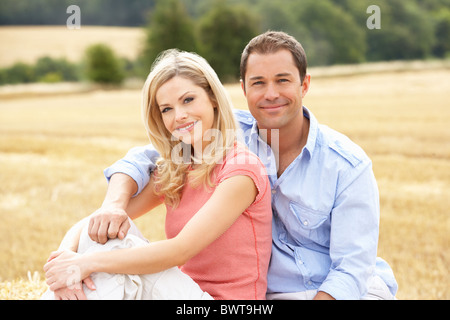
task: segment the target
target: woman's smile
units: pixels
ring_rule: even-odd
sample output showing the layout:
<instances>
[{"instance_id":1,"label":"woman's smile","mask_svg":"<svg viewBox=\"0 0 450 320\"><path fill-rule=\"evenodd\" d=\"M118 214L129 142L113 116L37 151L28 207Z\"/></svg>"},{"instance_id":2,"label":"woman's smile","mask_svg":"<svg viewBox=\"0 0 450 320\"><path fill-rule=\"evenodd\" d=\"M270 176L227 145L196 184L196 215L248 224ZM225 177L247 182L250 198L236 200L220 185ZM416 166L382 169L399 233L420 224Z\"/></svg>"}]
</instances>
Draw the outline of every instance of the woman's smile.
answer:
<instances>
[{"instance_id":1,"label":"woman's smile","mask_svg":"<svg viewBox=\"0 0 450 320\"><path fill-rule=\"evenodd\" d=\"M175 130L181 132L191 131L193 128L198 122L198 119L197 121L186 123L188 124L184 124L176 128Z\"/></svg>"}]
</instances>

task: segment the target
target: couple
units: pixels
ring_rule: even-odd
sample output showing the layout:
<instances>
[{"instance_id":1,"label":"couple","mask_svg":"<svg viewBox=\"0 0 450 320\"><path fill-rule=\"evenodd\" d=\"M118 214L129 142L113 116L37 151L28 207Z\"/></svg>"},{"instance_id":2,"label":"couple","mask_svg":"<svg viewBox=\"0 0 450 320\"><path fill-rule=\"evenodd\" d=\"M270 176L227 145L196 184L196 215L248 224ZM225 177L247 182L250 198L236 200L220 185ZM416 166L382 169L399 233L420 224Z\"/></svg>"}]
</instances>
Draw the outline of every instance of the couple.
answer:
<instances>
[{"instance_id":1,"label":"couple","mask_svg":"<svg viewBox=\"0 0 450 320\"><path fill-rule=\"evenodd\" d=\"M397 289L395 278L386 262L376 257L379 221L379 205L378 190L369 159L361 149L344 136L318 123L312 113L301 104L310 86L310 76L306 72L306 56L301 45L292 37L282 32L267 32L252 39L244 50L241 60L241 83L251 114L244 111L233 112L242 130L249 133L245 138L246 147L236 140L235 125L230 102L215 73L205 61L196 55L172 50L166 52L156 61L144 86L143 115L152 146L131 149L127 156L104 172L110 180L103 207L73 227L65 236L59 250L51 254L44 268L50 289L43 298L70 299L96 298L175 299L378 299L393 299ZM163 202L167 205L166 240L150 243L145 240L131 221ZM190 161L181 164L172 162L173 149L181 143L180 156ZM211 137L211 128L222 132L220 139ZM270 155L260 159L254 156L262 153Z\"/></svg>"}]
</instances>

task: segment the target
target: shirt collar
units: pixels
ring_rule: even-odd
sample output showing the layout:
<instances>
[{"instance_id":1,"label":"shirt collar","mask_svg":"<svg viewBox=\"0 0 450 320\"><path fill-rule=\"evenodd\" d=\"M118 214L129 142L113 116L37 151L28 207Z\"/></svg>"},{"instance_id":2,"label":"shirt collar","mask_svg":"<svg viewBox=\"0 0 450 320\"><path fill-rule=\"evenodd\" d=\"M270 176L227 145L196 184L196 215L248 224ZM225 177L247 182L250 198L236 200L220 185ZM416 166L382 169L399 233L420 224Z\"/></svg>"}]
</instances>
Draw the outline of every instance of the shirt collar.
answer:
<instances>
[{"instance_id":1,"label":"shirt collar","mask_svg":"<svg viewBox=\"0 0 450 320\"><path fill-rule=\"evenodd\" d=\"M305 117L309 119L310 123L309 131L308 136L307 142L304 148L308 153L311 159L316 145L317 134L318 130L318 124L317 120L313 114L304 106L303 107L303 113Z\"/></svg>"},{"instance_id":2,"label":"shirt collar","mask_svg":"<svg viewBox=\"0 0 450 320\"><path fill-rule=\"evenodd\" d=\"M318 125L317 119L315 117L304 105L303 107L303 115L310 120L310 124L307 142L304 148L311 158L316 144ZM256 120L254 122L250 131L249 140L249 144L258 141L259 136L259 132Z\"/></svg>"}]
</instances>

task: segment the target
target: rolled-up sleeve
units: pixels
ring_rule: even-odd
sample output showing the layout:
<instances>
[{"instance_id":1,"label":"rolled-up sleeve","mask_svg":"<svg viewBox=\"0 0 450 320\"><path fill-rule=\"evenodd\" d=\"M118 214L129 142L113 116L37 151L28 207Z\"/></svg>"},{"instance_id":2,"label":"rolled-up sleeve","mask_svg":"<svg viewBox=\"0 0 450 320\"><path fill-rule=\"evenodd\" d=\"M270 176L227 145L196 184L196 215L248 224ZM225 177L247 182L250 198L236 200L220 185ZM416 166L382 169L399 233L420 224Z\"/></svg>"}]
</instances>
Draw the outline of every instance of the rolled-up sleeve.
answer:
<instances>
[{"instance_id":1,"label":"rolled-up sleeve","mask_svg":"<svg viewBox=\"0 0 450 320\"><path fill-rule=\"evenodd\" d=\"M330 252L331 264L329 274L318 290L326 292L337 299L360 299L367 291L367 280L373 273L375 267L379 229L379 200L378 189L370 161L364 161L353 170L349 170L346 176L341 177L340 190L338 190L335 205L331 213Z\"/></svg>"},{"instance_id":2,"label":"rolled-up sleeve","mask_svg":"<svg viewBox=\"0 0 450 320\"><path fill-rule=\"evenodd\" d=\"M159 155L152 145L135 147L129 150L125 157L119 160L104 170L104 174L108 182L113 174L118 173L122 173L129 176L137 183L138 189L136 195L140 193L144 187L148 184L151 173L155 167L156 161Z\"/></svg>"}]
</instances>

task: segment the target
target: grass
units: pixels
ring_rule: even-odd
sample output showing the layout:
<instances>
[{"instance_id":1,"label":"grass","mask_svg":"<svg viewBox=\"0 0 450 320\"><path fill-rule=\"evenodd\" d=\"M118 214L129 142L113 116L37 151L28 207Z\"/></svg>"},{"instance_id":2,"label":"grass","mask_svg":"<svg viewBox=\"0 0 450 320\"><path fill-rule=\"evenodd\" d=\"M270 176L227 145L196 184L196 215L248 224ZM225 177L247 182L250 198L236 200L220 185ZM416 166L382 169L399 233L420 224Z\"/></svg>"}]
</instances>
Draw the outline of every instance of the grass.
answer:
<instances>
[{"instance_id":1,"label":"grass","mask_svg":"<svg viewBox=\"0 0 450 320\"><path fill-rule=\"evenodd\" d=\"M344 133L361 146L371 158L380 191L381 209L381 223L378 255L388 261L393 269L399 284L398 299L449 299L450 227L448 212L450 204L450 71L447 64L431 63L389 68L389 64L382 65L381 73L372 70L373 66L362 72L359 65L353 73L352 66L343 71L312 70L312 86L304 102L322 123ZM147 140L140 115L140 91L136 89L112 90L81 90L77 87L59 92L56 86L33 90L34 86L0 88L0 253L0 299L37 299L45 289L42 268L50 252L56 248L67 229L75 222L94 211L101 205L107 186L102 170L123 156L133 146L146 144ZM147 238L154 240L164 238L164 209L159 207L136 222ZM245 108L246 103L238 84L226 86L237 108Z\"/></svg>"}]
</instances>

